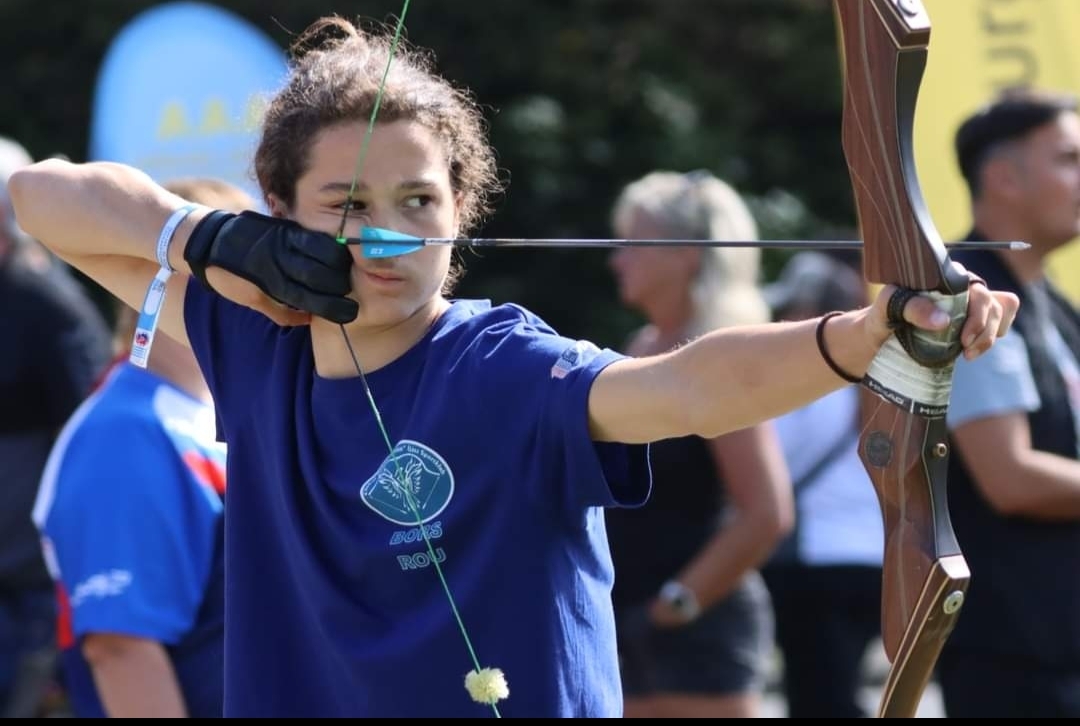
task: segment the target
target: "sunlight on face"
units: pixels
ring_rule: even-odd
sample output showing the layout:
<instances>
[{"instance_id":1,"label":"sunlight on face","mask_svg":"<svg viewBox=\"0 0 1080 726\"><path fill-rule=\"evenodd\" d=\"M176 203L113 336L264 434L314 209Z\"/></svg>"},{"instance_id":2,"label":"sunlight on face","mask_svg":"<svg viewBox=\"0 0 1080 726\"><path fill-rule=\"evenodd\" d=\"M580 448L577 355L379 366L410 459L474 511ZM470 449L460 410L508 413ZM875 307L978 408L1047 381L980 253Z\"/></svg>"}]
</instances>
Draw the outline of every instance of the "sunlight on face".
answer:
<instances>
[{"instance_id":1,"label":"sunlight on face","mask_svg":"<svg viewBox=\"0 0 1080 726\"><path fill-rule=\"evenodd\" d=\"M361 167L345 228L345 237L357 238L363 226L380 227L420 237L455 237L458 232L458 201L451 188L449 167L443 146L425 126L411 120L376 124ZM360 302L359 326L388 326L407 318L438 297L449 267L450 247L433 246L405 256L374 260L362 258L360 246L351 246L354 260L352 296ZM336 235L339 231L368 124L357 122L328 127L320 133L310 151L308 171L298 180L295 207L288 216L304 226Z\"/></svg>"}]
</instances>

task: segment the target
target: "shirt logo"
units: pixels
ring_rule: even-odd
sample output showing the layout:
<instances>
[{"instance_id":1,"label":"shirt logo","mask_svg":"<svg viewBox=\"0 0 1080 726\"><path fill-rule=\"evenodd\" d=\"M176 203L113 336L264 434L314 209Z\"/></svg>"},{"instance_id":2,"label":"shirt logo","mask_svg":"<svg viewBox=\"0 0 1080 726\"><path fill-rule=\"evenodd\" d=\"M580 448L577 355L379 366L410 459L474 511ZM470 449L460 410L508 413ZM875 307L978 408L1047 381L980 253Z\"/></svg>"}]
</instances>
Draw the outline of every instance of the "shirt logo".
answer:
<instances>
[{"instance_id":1,"label":"shirt logo","mask_svg":"<svg viewBox=\"0 0 1080 726\"><path fill-rule=\"evenodd\" d=\"M591 359L600 351L595 345L587 341L577 341L571 346L565 349L551 369L550 374L553 379L564 379L574 367Z\"/></svg>"},{"instance_id":2,"label":"shirt logo","mask_svg":"<svg viewBox=\"0 0 1080 726\"><path fill-rule=\"evenodd\" d=\"M397 444L372 477L365 482L360 491L361 498L367 506L384 518L397 524L417 526L430 521L440 514L451 501L454 490L454 479L449 467L443 458L429 447L413 440L403 440Z\"/></svg>"},{"instance_id":3,"label":"shirt logo","mask_svg":"<svg viewBox=\"0 0 1080 726\"><path fill-rule=\"evenodd\" d=\"M85 580L77 584L70 599L71 607L77 607L90 598L101 599L121 595L131 583L133 578L129 570L113 569L92 575Z\"/></svg>"}]
</instances>

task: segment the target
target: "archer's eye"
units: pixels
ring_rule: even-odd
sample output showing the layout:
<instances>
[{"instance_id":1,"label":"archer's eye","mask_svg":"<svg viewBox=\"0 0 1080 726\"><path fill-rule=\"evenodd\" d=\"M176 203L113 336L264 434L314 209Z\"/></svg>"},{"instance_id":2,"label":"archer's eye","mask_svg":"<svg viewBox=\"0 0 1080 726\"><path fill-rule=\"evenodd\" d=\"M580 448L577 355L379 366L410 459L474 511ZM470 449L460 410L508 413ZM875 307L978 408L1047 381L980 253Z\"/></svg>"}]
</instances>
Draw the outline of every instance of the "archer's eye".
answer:
<instances>
[{"instance_id":1,"label":"archer's eye","mask_svg":"<svg viewBox=\"0 0 1080 726\"><path fill-rule=\"evenodd\" d=\"M413 208L418 208L428 206L434 201L433 195L421 194L408 197L405 201L405 206Z\"/></svg>"},{"instance_id":2,"label":"archer's eye","mask_svg":"<svg viewBox=\"0 0 1080 726\"><path fill-rule=\"evenodd\" d=\"M349 215L363 213L366 211L367 207L366 203L361 200L354 199L352 200L344 200L336 207Z\"/></svg>"}]
</instances>

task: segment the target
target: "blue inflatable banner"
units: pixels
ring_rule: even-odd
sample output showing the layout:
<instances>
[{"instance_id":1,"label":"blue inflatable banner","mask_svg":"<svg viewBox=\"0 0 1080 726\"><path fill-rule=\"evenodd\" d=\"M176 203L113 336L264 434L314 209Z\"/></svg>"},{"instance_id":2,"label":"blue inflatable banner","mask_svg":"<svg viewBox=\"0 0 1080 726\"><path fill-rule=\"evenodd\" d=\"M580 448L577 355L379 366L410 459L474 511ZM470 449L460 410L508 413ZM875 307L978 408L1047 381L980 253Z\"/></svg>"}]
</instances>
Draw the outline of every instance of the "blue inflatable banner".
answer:
<instances>
[{"instance_id":1,"label":"blue inflatable banner","mask_svg":"<svg viewBox=\"0 0 1080 726\"><path fill-rule=\"evenodd\" d=\"M176 2L157 6L138 15L119 32L108 50L97 79L90 137L89 159L124 162L140 168L160 182L183 176L214 176L233 183L261 199L251 171L252 157L265 101L285 79L286 67L285 54L272 40L247 21L213 5L197 2Z\"/></svg>"}]
</instances>

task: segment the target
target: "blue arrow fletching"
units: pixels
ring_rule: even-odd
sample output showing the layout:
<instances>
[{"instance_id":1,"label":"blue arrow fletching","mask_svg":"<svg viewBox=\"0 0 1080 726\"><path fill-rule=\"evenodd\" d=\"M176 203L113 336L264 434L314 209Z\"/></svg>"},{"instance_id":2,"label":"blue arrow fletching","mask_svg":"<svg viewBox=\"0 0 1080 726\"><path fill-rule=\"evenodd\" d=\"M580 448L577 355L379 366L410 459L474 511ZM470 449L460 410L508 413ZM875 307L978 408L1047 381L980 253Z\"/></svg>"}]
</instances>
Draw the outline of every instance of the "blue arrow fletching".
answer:
<instances>
[{"instance_id":1,"label":"blue arrow fletching","mask_svg":"<svg viewBox=\"0 0 1080 726\"><path fill-rule=\"evenodd\" d=\"M360 236L362 256L369 259L393 257L411 253L420 249L424 246L422 238L417 237L382 228L362 227Z\"/></svg>"}]
</instances>

